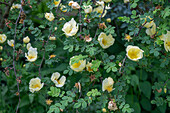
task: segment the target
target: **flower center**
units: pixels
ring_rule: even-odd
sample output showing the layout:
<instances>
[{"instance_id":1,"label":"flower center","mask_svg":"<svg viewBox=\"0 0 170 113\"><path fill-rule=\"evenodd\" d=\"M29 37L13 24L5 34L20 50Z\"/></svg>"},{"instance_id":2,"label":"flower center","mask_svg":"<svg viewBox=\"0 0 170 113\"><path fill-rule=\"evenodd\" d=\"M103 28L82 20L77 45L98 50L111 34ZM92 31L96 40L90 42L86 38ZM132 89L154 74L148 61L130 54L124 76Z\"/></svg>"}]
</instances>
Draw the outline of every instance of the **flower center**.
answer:
<instances>
[{"instance_id":1,"label":"flower center","mask_svg":"<svg viewBox=\"0 0 170 113\"><path fill-rule=\"evenodd\" d=\"M29 56L28 55L28 60L35 58L35 56L31 56L33 55Z\"/></svg>"},{"instance_id":2,"label":"flower center","mask_svg":"<svg viewBox=\"0 0 170 113\"><path fill-rule=\"evenodd\" d=\"M78 63L74 63L72 66L73 68L77 68L81 65L80 60Z\"/></svg>"},{"instance_id":3,"label":"flower center","mask_svg":"<svg viewBox=\"0 0 170 113\"><path fill-rule=\"evenodd\" d=\"M114 86L111 85L109 86L105 89L109 92L111 92L113 88L112 87Z\"/></svg>"},{"instance_id":4,"label":"flower center","mask_svg":"<svg viewBox=\"0 0 170 113\"><path fill-rule=\"evenodd\" d=\"M128 52L128 56L132 59L137 59L138 58L140 54L140 50L138 49L130 49Z\"/></svg>"},{"instance_id":5,"label":"flower center","mask_svg":"<svg viewBox=\"0 0 170 113\"><path fill-rule=\"evenodd\" d=\"M102 40L103 45L107 45L107 40L103 39Z\"/></svg>"},{"instance_id":6,"label":"flower center","mask_svg":"<svg viewBox=\"0 0 170 113\"><path fill-rule=\"evenodd\" d=\"M165 43L167 44L166 45L170 47L170 41Z\"/></svg>"},{"instance_id":7,"label":"flower center","mask_svg":"<svg viewBox=\"0 0 170 113\"><path fill-rule=\"evenodd\" d=\"M34 84L36 85L32 85L32 88L40 88L40 85L38 84Z\"/></svg>"}]
</instances>

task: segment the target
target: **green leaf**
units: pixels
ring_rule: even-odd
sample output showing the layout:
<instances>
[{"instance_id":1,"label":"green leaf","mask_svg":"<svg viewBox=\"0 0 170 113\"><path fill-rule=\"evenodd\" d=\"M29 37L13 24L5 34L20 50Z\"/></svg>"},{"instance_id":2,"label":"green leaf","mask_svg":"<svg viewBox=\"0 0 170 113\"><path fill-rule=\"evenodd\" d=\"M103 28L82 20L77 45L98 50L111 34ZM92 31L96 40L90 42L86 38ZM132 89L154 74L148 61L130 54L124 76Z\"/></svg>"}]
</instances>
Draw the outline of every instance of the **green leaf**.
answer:
<instances>
[{"instance_id":1,"label":"green leaf","mask_svg":"<svg viewBox=\"0 0 170 113\"><path fill-rule=\"evenodd\" d=\"M145 82L140 82L140 89L146 97L150 99L151 93L151 84L147 81L143 81Z\"/></svg>"},{"instance_id":2,"label":"green leaf","mask_svg":"<svg viewBox=\"0 0 170 113\"><path fill-rule=\"evenodd\" d=\"M92 66L90 67L94 70L92 71L97 71L101 63L101 61L97 60L93 60L92 62Z\"/></svg>"},{"instance_id":3,"label":"green leaf","mask_svg":"<svg viewBox=\"0 0 170 113\"><path fill-rule=\"evenodd\" d=\"M74 108L79 108L81 105L81 103L75 103L74 106Z\"/></svg>"}]
</instances>

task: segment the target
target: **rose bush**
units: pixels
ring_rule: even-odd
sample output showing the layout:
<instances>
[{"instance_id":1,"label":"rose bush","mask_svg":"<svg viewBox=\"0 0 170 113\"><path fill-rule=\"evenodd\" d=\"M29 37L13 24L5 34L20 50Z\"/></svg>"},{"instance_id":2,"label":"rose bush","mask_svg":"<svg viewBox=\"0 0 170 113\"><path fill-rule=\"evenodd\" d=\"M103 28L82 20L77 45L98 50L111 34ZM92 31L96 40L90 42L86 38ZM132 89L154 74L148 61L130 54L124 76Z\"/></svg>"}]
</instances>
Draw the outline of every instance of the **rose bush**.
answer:
<instances>
[{"instance_id":1,"label":"rose bush","mask_svg":"<svg viewBox=\"0 0 170 113\"><path fill-rule=\"evenodd\" d=\"M72 112L81 113L87 112L92 113L100 113L104 112L113 113L139 113L143 112L156 113L167 113L170 106L170 98L169 94L170 84L170 40L169 23L170 9L168 0L86 0L74 0L72 1L62 0L3 0L0 3L0 69L0 113L57 113L61 112L68 113Z\"/></svg>"}]
</instances>

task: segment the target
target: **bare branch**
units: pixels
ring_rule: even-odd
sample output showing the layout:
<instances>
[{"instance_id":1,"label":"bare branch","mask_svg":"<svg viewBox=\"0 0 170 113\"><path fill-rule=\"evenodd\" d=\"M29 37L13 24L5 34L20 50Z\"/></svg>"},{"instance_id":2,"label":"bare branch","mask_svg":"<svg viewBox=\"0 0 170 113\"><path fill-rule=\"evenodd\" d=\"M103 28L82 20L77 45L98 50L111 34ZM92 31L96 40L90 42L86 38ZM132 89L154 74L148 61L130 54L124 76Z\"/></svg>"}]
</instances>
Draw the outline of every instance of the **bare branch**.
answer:
<instances>
[{"instance_id":1,"label":"bare branch","mask_svg":"<svg viewBox=\"0 0 170 113\"><path fill-rule=\"evenodd\" d=\"M3 2L0 1L0 4L5 4L3 5L9 6L9 3Z\"/></svg>"}]
</instances>

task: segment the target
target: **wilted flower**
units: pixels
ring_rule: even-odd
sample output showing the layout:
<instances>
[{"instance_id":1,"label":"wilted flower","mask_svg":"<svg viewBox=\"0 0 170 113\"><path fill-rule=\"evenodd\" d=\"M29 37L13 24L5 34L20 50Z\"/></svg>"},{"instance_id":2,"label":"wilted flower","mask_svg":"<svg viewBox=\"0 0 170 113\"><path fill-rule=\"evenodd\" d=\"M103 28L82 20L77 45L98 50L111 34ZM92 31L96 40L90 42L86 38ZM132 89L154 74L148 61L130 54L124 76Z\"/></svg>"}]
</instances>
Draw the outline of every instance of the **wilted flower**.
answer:
<instances>
[{"instance_id":1,"label":"wilted flower","mask_svg":"<svg viewBox=\"0 0 170 113\"><path fill-rule=\"evenodd\" d=\"M7 37L5 34L0 34L0 43L4 43L6 41Z\"/></svg>"},{"instance_id":2,"label":"wilted flower","mask_svg":"<svg viewBox=\"0 0 170 113\"><path fill-rule=\"evenodd\" d=\"M130 2L130 0L124 0L124 3L126 3Z\"/></svg>"},{"instance_id":3,"label":"wilted flower","mask_svg":"<svg viewBox=\"0 0 170 113\"><path fill-rule=\"evenodd\" d=\"M153 21L153 24L151 28L147 28L146 30L146 34L150 36L151 38L156 32L156 25Z\"/></svg>"},{"instance_id":4,"label":"wilted flower","mask_svg":"<svg viewBox=\"0 0 170 113\"><path fill-rule=\"evenodd\" d=\"M67 36L73 36L77 33L78 29L78 26L75 20L74 19L73 17L70 21L65 23L62 29L62 30L65 34Z\"/></svg>"},{"instance_id":5,"label":"wilted flower","mask_svg":"<svg viewBox=\"0 0 170 113\"><path fill-rule=\"evenodd\" d=\"M60 5L61 0L54 0L54 3L55 7L58 7L59 3Z\"/></svg>"},{"instance_id":6,"label":"wilted flower","mask_svg":"<svg viewBox=\"0 0 170 113\"><path fill-rule=\"evenodd\" d=\"M128 42L132 39L130 35L126 34L125 35L125 40L128 40Z\"/></svg>"},{"instance_id":7,"label":"wilted flower","mask_svg":"<svg viewBox=\"0 0 170 113\"><path fill-rule=\"evenodd\" d=\"M65 84L66 78L67 77L63 76L59 79L60 75L60 73L56 72L54 73L53 73L51 77L51 81L53 81L54 82L56 87L61 87Z\"/></svg>"},{"instance_id":8,"label":"wilted flower","mask_svg":"<svg viewBox=\"0 0 170 113\"><path fill-rule=\"evenodd\" d=\"M50 55L50 59L56 57L56 55Z\"/></svg>"},{"instance_id":9,"label":"wilted flower","mask_svg":"<svg viewBox=\"0 0 170 113\"><path fill-rule=\"evenodd\" d=\"M31 43L28 43L26 47L27 49L28 51L29 49L31 46L32 48Z\"/></svg>"},{"instance_id":10,"label":"wilted flower","mask_svg":"<svg viewBox=\"0 0 170 113\"><path fill-rule=\"evenodd\" d=\"M108 36L103 32L102 31L98 37L99 44L100 44L103 49L105 49L109 47L114 44L115 39L114 39L110 33Z\"/></svg>"},{"instance_id":11,"label":"wilted flower","mask_svg":"<svg viewBox=\"0 0 170 113\"><path fill-rule=\"evenodd\" d=\"M135 61L137 61L143 57L143 53L144 51L138 47L137 46L133 46L129 45L128 47L127 45L126 51L127 53L126 54L129 59Z\"/></svg>"},{"instance_id":12,"label":"wilted flower","mask_svg":"<svg viewBox=\"0 0 170 113\"><path fill-rule=\"evenodd\" d=\"M85 35L84 41L85 40L87 42L88 42L92 41L92 37L89 36L91 35Z\"/></svg>"},{"instance_id":13,"label":"wilted flower","mask_svg":"<svg viewBox=\"0 0 170 113\"><path fill-rule=\"evenodd\" d=\"M24 38L23 39L24 44L25 43L29 43L30 39L28 36Z\"/></svg>"},{"instance_id":14,"label":"wilted flower","mask_svg":"<svg viewBox=\"0 0 170 113\"><path fill-rule=\"evenodd\" d=\"M85 6L84 4L84 9L85 7L84 12L87 13L91 13L92 11L92 6L91 5Z\"/></svg>"},{"instance_id":15,"label":"wilted flower","mask_svg":"<svg viewBox=\"0 0 170 113\"><path fill-rule=\"evenodd\" d=\"M72 1L70 1L68 5L72 7L74 9L80 9L80 5L76 2Z\"/></svg>"},{"instance_id":16,"label":"wilted flower","mask_svg":"<svg viewBox=\"0 0 170 113\"><path fill-rule=\"evenodd\" d=\"M56 37L52 36L51 37L50 35L49 40L56 40Z\"/></svg>"},{"instance_id":17,"label":"wilted flower","mask_svg":"<svg viewBox=\"0 0 170 113\"><path fill-rule=\"evenodd\" d=\"M46 102L47 105L51 105L51 104L53 101L49 99L47 99Z\"/></svg>"},{"instance_id":18,"label":"wilted flower","mask_svg":"<svg viewBox=\"0 0 170 113\"><path fill-rule=\"evenodd\" d=\"M108 105L108 109L113 110L114 111L118 109L116 103L112 102L114 101L113 100L109 101Z\"/></svg>"},{"instance_id":19,"label":"wilted flower","mask_svg":"<svg viewBox=\"0 0 170 113\"><path fill-rule=\"evenodd\" d=\"M38 91L43 87L44 83L41 83L41 78L40 80L37 76L37 78L32 78L29 83L29 88L30 92L35 93L33 92Z\"/></svg>"},{"instance_id":20,"label":"wilted flower","mask_svg":"<svg viewBox=\"0 0 170 113\"><path fill-rule=\"evenodd\" d=\"M101 23L99 23L99 29L103 29L107 28L107 25L106 27L105 22Z\"/></svg>"},{"instance_id":21,"label":"wilted flower","mask_svg":"<svg viewBox=\"0 0 170 113\"><path fill-rule=\"evenodd\" d=\"M8 45L12 47L14 47L14 40L7 40Z\"/></svg>"},{"instance_id":22,"label":"wilted flower","mask_svg":"<svg viewBox=\"0 0 170 113\"><path fill-rule=\"evenodd\" d=\"M54 16L52 12L48 13L46 13L45 16L46 19L50 21L53 21L55 17Z\"/></svg>"},{"instance_id":23,"label":"wilted flower","mask_svg":"<svg viewBox=\"0 0 170 113\"><path fill-rule=\"evenodd\" d=\"M81 60L77 63L71 64L71 59L75 57L73 56L74 57L70 58L70 63L69 64L71 69L77 72L79 72L83 71L84 67L85 69L86 64L86 60Z\"/></svg>"},{"instance_id":24,"label":"wilted flower","mask_svg":"<svg viewBox=\"0 0 170 113\"><path fill-rule=\"evenodd\" d=\"M30 47L28 51L28 53L29 54L25 53L25 57L26 57L28 61L33 62L37 59L37 53L38 55L37 48L34 48Z\"/></svg>"},{"instance_id":25,"label":"wilted flower","mask_svg":"<svg viewBox=\"0 0 170 113\"><path fill-rule=\"evenodd\" d=\"M76 83L75 82L75 86L79 91L80 93L81 91L81 86L80 82Z\"/></svg>"},{"instance_id":26,"label":"wilted flower","mask_svg":"<svg viewBox=\"0 0 170 113\"><path fill-rule=\"evenodd\" d=\"M93 72L93 69L91 69L92 63L89 63L89 61L86 65L86 70L89 72Z\"/></svg>"},{"instance_id":27,"label":"wilted flower","mask_svg":"<svg viewBox=\"0 0 170 113\"><path fill-rule=\"evenodd\" d=\"M108 90L106 91L111 92L113 90L113 86L114 82L112 78L110 77L106 78L105 78L102 83L102 89L103 91Z\"/></svg>"}]
</instances>

